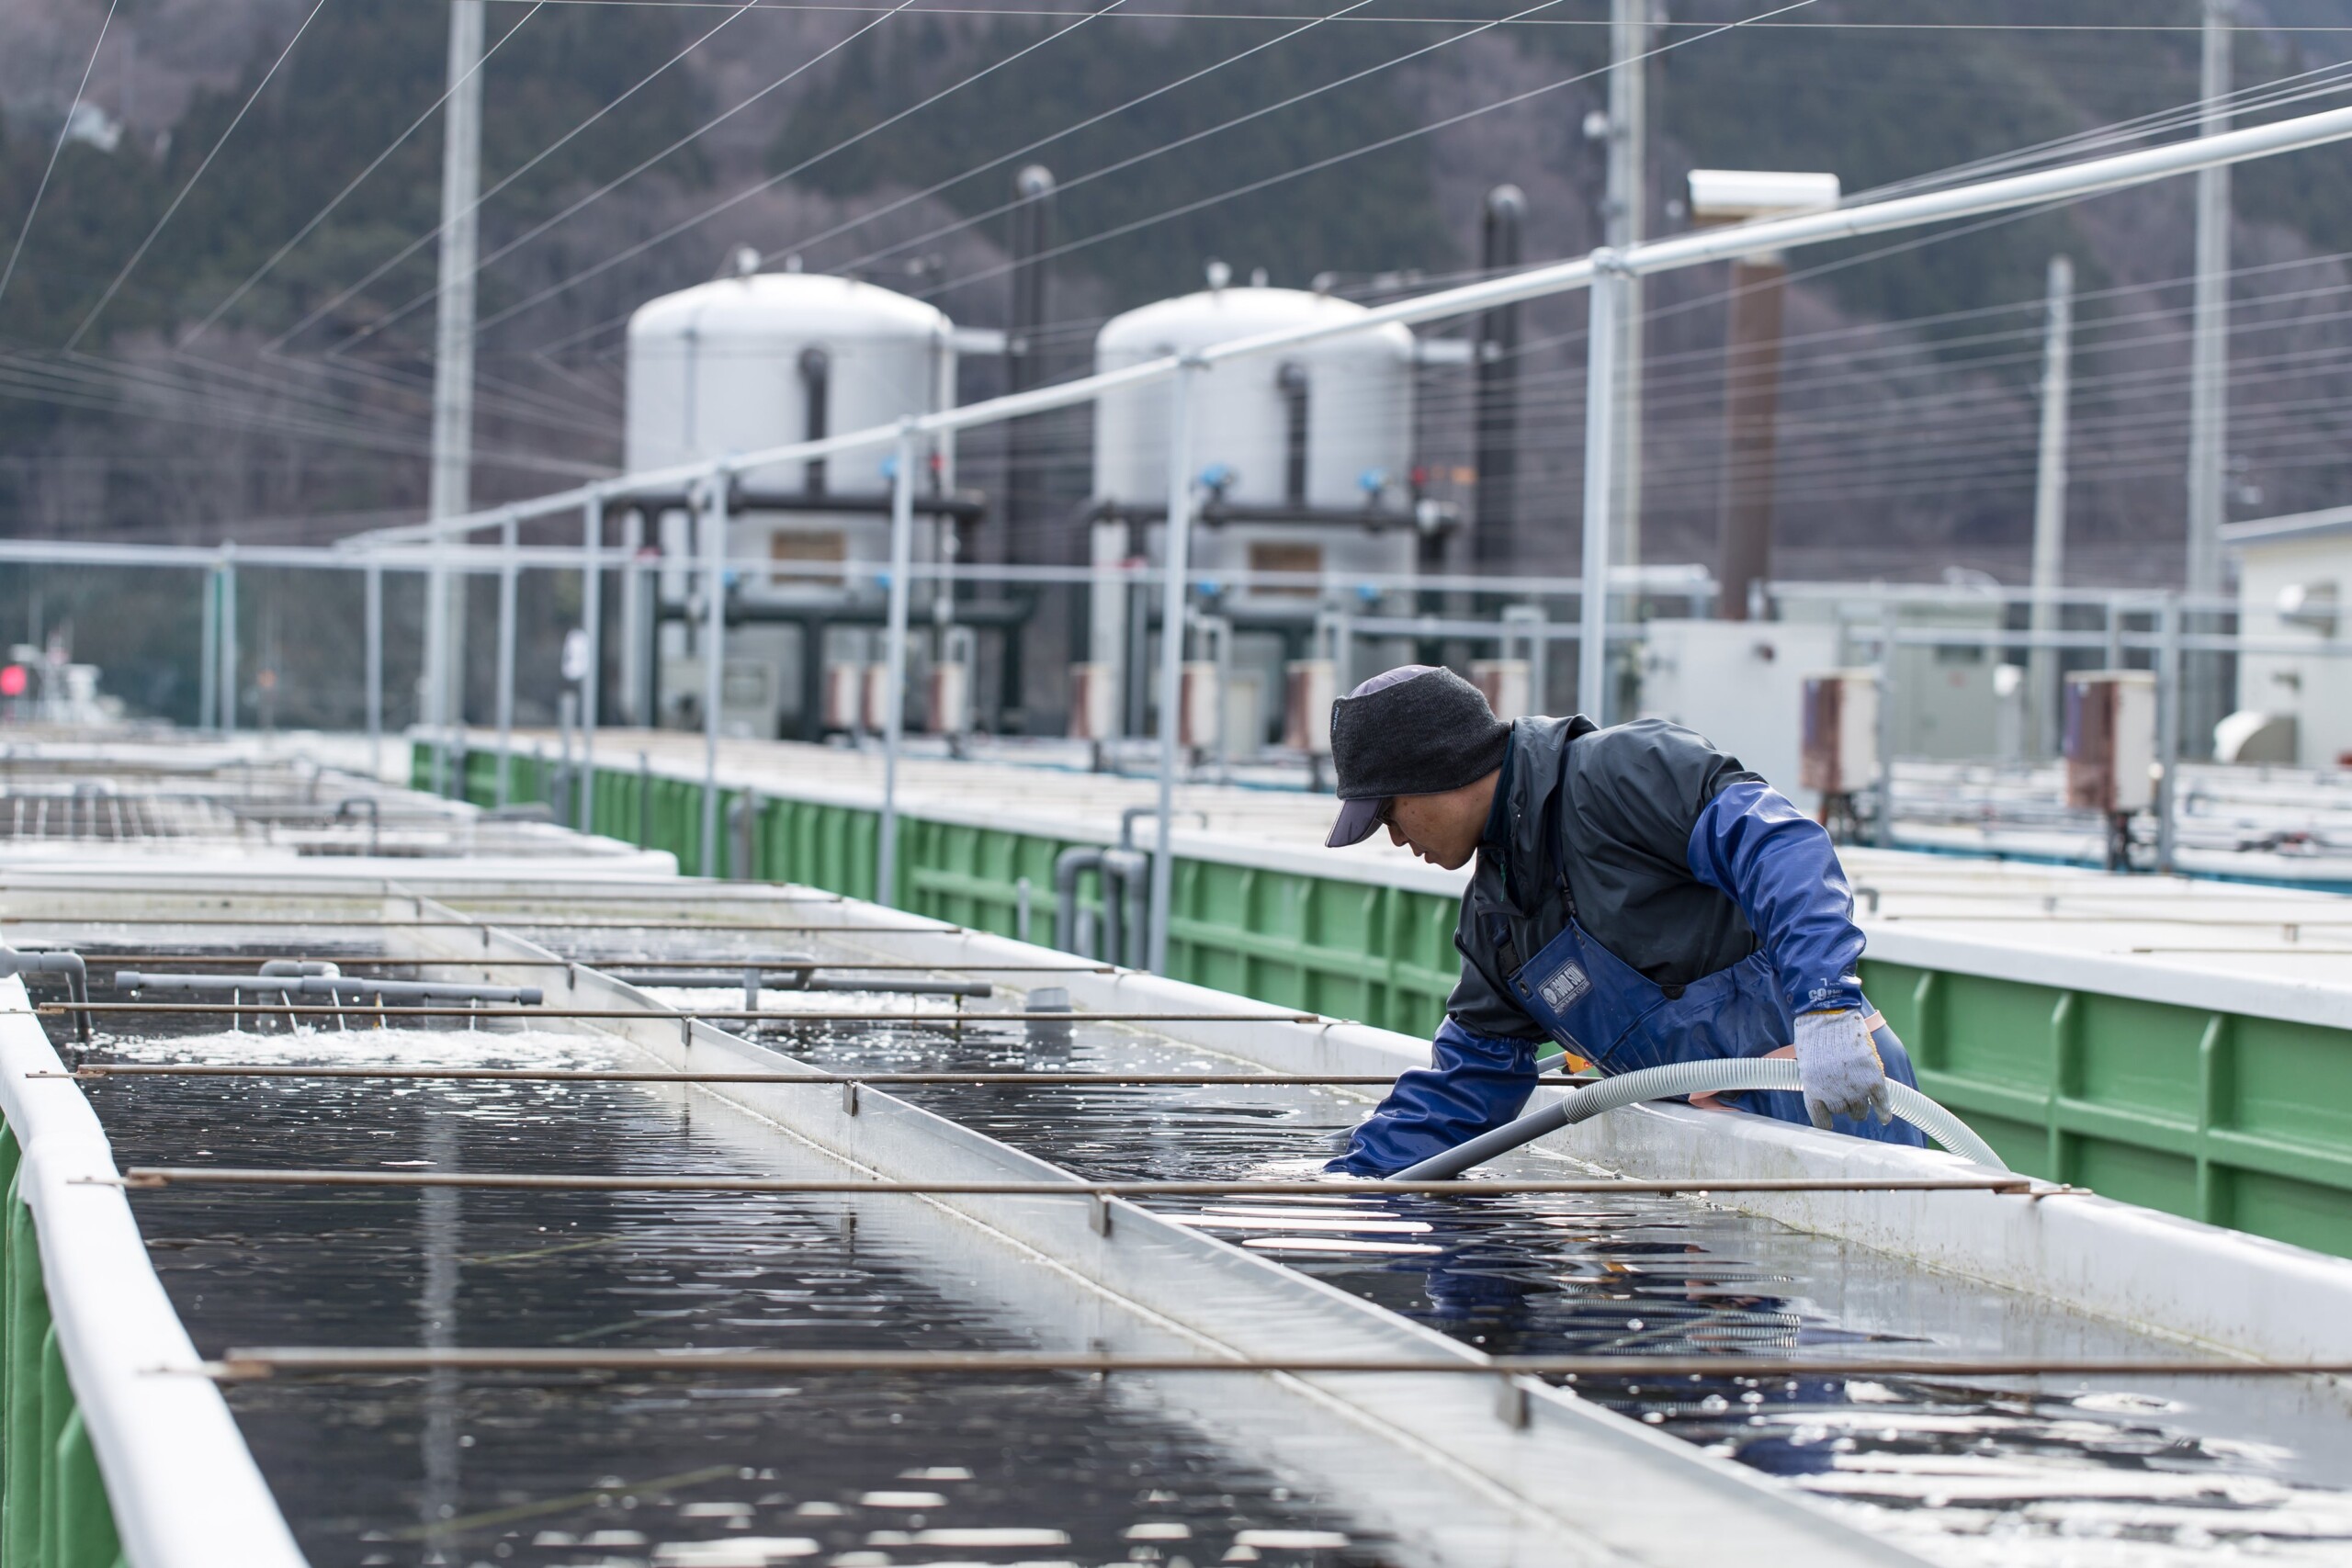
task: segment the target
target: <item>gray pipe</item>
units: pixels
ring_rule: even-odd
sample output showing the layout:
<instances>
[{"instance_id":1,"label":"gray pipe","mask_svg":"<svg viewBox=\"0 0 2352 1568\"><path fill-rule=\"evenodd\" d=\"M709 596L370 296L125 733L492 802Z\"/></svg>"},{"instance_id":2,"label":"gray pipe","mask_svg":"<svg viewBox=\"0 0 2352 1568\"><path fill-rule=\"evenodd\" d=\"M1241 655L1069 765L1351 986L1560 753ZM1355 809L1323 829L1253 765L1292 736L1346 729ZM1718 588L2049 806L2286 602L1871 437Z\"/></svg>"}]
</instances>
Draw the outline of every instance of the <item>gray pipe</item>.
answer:
<instances>
[{"instance_id":1,"label":"gray pipe","mask_svg":"<svg viewBox=\"0 0 2352 1568\"><path fill-rule=\"evenodd\" d=\"M1391 1175L1393 1180L1443 1180L1544 1135L1626 1104L1676 1096L1763 1089L1795 1090L1802 1087L1797 1064L1790 1058L1730 1058L1671 1064L1619 1075L1573 1090L1553 1104ZM2001 1172L2008 1169L1995 1151L1957 1116L1917 1090L1891 1080L1887 1086L1894 1113L1964 1158Z\"/></svg>"},{"instance_id":2,"label":"gray pipe","mask_svg":"<svg viewBox=\"0 0 2352 1568\"><path fill-rule=\"evenodd\" d=\"M1114 863L1114 857L1122 852L1105 850L1100 859L1100 942L1089 955L1100 957L1114 964L1125 964L1125 948L1129 930L1121 886L1122 870Z\"/></svg>"},{"instance_id":3,"label":"gray pipe","mask_svg":"<svg viewBox=\"0 0 2352 1568\"><path fill-rule=\"evenodd\" d=\"M61 974L65 976L70 999L78 1005L74 1013L78 1041L86 1043L91 1040L92 1030L85 962L79 954L64 950L27 952L0 945L0 977L37 974Z\"/></svg>"},{"instance_id":4,"label":"gray pipe","mask_svg":"<svg viewBox=\"0 0 2352 1568\"><path fill-rule=\"evenodd\" d=\"M364 810L368 819L368 852L372 857L379 852L381 816L379 801L373 797L350 797L338 802L333 819L339 822L350 819Z\"/></svg>"},{"instance_id":5,"label":"gray pipe","mask_svg":"<svg viewBox=\"0 0 2352 1568\"><path fill-rule=\"evenodd\" d=\"M1113 961L1129 968L1144 968L1148 941L1148 901L1152 857L1132 848L1105 851L1102 859L1105 877L1104 902L1106 911L1116 909L1119 917L1107 934L1106 947ZM1118 887L1114 900L1112 884Z\"/></svg>"},{"instance_id":6,"label":"gray pipe","mask_svg":"<svg viewBox=\"0 0 2352 1568\"><path fill-rule=\"evenodd\" d=\"M275 992L288 996L324 998L338 1002L377 998L386 1002L461 1001L533 1006L541 1004L544 993L539 987L514 987L451 981L408 981L332 975L194 975L119 971L113 978L117 989L134 993L144 991L191 996Z\"/></svg>"},{"instance_id":7,"label":"gray pipe","mask_svg":"<svg viewBox=\"0 0 2352 1568\"><path fill-rule=\"evenodd\" d=\"M928 979L899 976L863 978L845 976L808 976L805 971L785 971L786 976L803 976L776 988L825 992L855 992L927 996L989 997L994 987L986 981ZM753 964L738 969L700 971L639 970L624 967L606 968L604 972L622 984L700 989L743 987L747 998L753 997L769 972ZM755 1001L747 1000L745 1011L757 1010Z\"/></svg>"},{"instance_id":8,"label":"gray pipe","mask_svg":"<svg viewBox=\"0 0 2352 1568\"><path fill-rule=\"evenodd\" d=\"M1055 914L1055 947L1087 957L1096 956L1090 944L1081 947L1079 928L1080 912L1077 892L1078 878L1086 871L1102 872L1104 851L1099 847L1073 846L1058 852L1054 863Z\"/></svg>"},{"instance_id":9,"label":"gray pipe","mask_svg":"<svg viewBox=\"0 0 2352 1568\"><path fill-rule=\"evenodd\" d=\"M264 976L331 976L340 975L339 966L330 962L321 961L271 960L261 964L258 973Z\"/></svg>"}]
</instances>

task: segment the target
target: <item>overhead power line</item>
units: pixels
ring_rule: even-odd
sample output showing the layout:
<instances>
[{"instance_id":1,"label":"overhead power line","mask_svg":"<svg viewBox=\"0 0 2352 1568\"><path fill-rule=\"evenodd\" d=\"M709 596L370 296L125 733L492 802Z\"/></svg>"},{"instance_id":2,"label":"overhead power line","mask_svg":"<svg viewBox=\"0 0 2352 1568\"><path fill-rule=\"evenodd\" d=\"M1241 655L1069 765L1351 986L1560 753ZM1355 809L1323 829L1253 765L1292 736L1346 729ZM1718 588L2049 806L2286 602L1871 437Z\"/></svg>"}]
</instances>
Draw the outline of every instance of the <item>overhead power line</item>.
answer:
<instances>
[{"instance_id":1,"label":"overhead power line","mask_svg":"<svg viewBox=\"0 0 2352 1568\"><path fill-rule=\"evenodd\" d=\"M218 139L153 228L62 346L70 351L75 349L106 308L109 304L201 179L317 16L324 7L328 0L317 0Z\"/></svg>"},{"instance_id":2,"label":"overhead power line","mask_svg":"<svg viewBox=\"0 0 2352 1568\"><path fill-rule=\"evenodd\" d=\"M1815 4L1817 0L1792 0L1754 18L1737 19L1657 47L1631 59L1560 79L1272 175L1051 247L1030 260L1051 259L1179 218L1380 152L1580 83L1738 29L1759 18L1784 15ZM1001 275L1015 264L1008 261L925 289L926 299Z\"/></svg>"},{"instance_id":3,"label":"overhead power line","mask_svg":"<svg viewBox=\"0 0 2352 1568\"><path fill-rule=\"evenodd\" d=\"M474 212L679 63L747 12L761 7L762 0L728 0L733 8L730 15L681 49L675 54L569 130L475 198L468 212ZM438 221L359 280L331 298L272 340L269 347L275 351L345 303L436 238L443 230Z\"/></svg>"},{"instance_id":4,"label":"overhead power line","mask_svg":"<svg viewBox=\"0 0 2352 1568\"><path fill-rule=\"evenodd\" d=\"M616 265L774 187L877 133L901 122L1001 69L1033 53L1122 5L1125 0L1111 0L1110 5L1081 16L1069 27L1060 28L873 125L691 217L672 225L653 236L631 245L479 322L476 331L483 331ZM779 85L834 52L830 49L780 79ZM424 303L433 296L429 294L410 302L404 310Z\"/></svg>"},{"instance_id":5,"label":"overhead power line","mask_svg":"<svg viewBox=\"0 0 2352 1568\"><path fill-rule=\"evenodd\" d=\"M548 0L537 0L477 59L463 79L449 84L439 96L275 252L221 299L177 346L186 351L313 231L369 177L437 113L464 82L485 68L489 60L529 21Z\"/></svg>"},{"instance_id":6,"label":"overhead power line","mask_svg":"<svg viewBox=\"0 0 2352 1568\"><path fill-rule=\"evenodd\" d=\"M65 119L58 133L18 233L5 270L0 270L0 298L5 298L31 228L72 127L72 109L81 105L119 0L111 0Z\"/></svg>"}]
</instances>

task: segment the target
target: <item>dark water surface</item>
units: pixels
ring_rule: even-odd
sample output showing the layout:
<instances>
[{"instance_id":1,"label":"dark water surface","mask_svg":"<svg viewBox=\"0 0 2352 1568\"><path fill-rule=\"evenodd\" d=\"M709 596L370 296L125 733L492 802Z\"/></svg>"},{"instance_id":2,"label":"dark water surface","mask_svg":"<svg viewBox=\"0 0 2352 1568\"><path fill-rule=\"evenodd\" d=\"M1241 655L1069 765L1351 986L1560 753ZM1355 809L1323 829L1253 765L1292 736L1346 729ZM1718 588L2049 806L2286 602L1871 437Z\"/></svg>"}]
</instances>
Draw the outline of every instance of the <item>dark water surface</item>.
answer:
<instances>
[{"instance_id":1,"label":"dark water surface","mask_svg":"<svg viewBox=\"0 0 2352 1568\"><path fill-rule=\"evenodd\" d=\"M1886 1355L2164 1356L2179 1347L1827 1238L1669 1196L1160 1202L1162 1212L1496 1353L1723 1353L1725 1374L1667 1386L1584 1382L1585 1395L1802 1487L1888 1540L1949 1563L2107 1568L2222 1556L2298 1562L2352 1562L2352 1420L2337 1393L2295 1379L2005 1384L1875 1378L1860 1368ZM1248 1531L1349 1529L1177 1424L1066 1381L978 1386L863 1377L723 1390L707 1381L527 1387L490 1380L243 1386L232 1396L280 1495L303 1499L305 1542L320 1563L444 1561L693 1563L674 1542L767 1537L842 1568L892 1562L1300 1561ZM204 1350L242 1343L452 1343L985 1348L1030 1343L922 1284L914 1262L843 1232L822 1205L762 1198L524 1194L215 1194L176 1190L136 1199L167 1281ZM637 1091L544 1085L269 1085L100 1083L96 1098L125 1163L446 1164L475 1168L654 1171L734 1168L683 1111ZM977 1130L1091 1178L1212 1178L1311 1172L1366 1107L1341 1091L1271 1085L1262 1089L933 1088L902 1092ZM757 1025L753 1036L829 1068L1232 1070L1235 1061L1117 1026L1079 1026L1070 1044L1042 1048L1018 1026L808 1025ZM407 1036L400 1052L457 1061L585 1062L579 1041L451 1032ZM383 1048L362 1041L213 1033L130 1050L251 1061ZM1738 1376L1742 1352L1853 1359L1856 1375L1796 1381ZM724 956L717 941L646 944L573 953L574 957ZM906 1000L767 993L762 1006L850 1010ZM1035 1532L996 1541L922 1532L984 1528ZM918 1509L871 1499L891 1490L936 1495Z\"/></svg>"},{"instance_id":2,"label":"dark water surface","mask_svg":"<svg viewBox=\"0 0 2352 1568\"><path fill-rule=\"evenodd\" d=\"M648 1563L689 1568L807 1560L839 1564L1260 1560L1281 1564L1376 1560L1378 1547L1315 1499L1123 1393L1072 1377L945 1378L845 1374L785 1379L350 1378L231 1385L230 1402L313 1563ZM1035 1344L924 1282L925 1269L816 1201L750 1195L177 1189L133 1199L162 1277L202 1352L272 1344L976 1349ZM94 1083L91 1092L123 1164L301 1165L640 1173L743 1169L695 1131L690 1110L620 1086L123 1079ZM273 1031L118 1042L100 1057L595 1066L576 1040L414 1030L297 1036Z\"/></svg>"},{"instance_id":3,"label":"dark water surface","mask_svg":"<svg viewBox=\"0 0 2352 1568\"><path fill-rule=\"evenodd\" d=\"M1915 1551L1956 1563L2180 1564L2218 1551L2268 1561L2352 1562L2352 1414L2339 1394L2296 1379L1954 1382L1869 1377L1756 1379L1726 1374L1668 1386L1584 1381L1578 1392L1717 1453L1785 1478ZM1979 1355L2040 1359L2181 1355L2182 1348L2016 1294L1942 1276L1865 1248L1674 1196L1570 1195L1473 1199L1159 1201L1154 1207L1496 1354L1800 1354L1812 1359ZM1303 1174L1326 1158L1364 1107L1336 1090L1116 1088L1095 1089L914 1088L910 1099L1087 1177L1175 1179ZM797 1054L827 1067L1001 1069L1046 1064L1008 1030L987 1041L929 1031L920 1037L835 1036L797 1043ZM1235 1065L1211 1053L1102 1026L1080 1032L1069 1063L1125 1070L1221 1070Z\"/></svg>"}]
</instances>

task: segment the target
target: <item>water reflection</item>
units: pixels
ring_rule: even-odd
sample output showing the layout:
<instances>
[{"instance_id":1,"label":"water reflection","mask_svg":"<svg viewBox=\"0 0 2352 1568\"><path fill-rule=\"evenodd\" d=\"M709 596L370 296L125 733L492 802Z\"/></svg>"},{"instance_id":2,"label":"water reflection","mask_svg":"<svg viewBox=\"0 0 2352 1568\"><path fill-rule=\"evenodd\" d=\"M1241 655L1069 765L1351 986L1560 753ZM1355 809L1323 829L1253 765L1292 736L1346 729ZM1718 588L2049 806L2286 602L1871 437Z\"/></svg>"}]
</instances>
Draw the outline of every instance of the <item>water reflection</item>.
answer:
<instances>
[{"instance_id":1,"label":"water reflection","mask_svg":"<svg viewBox=\"0 0 2352 1568\"><path fill-rule=\"evenodd\" d=\"M1667 1386L1582 1380L1579 1393L1811 1492L1872 1531L1952 1563L2188 1563L2221 1546L2287 1561L2343 1562L2352 1544L2352 1422L2335 1391L2267 1380L2202 1380L2174 1387L2007 1388L1993 1383L1836 1378L1759 1380L1736 1375L1737 1357L1759 1353L1822 1359L1976 1354L2039 1358L2180 1354L2180 1349L2012 1293L1959 1282L1862 1249L1677 1197L1598 1194L1514 1198L1161 1201L1165 1213L1497 1354L1722 1354L1725 1372ZM1359 1101L1315 1090L1108 1087L1057 1090L921 1088L909 1097L1087 1177L1179 1179L1310 1174L1363 1108ZM925 1033L837 1034L797 1043L808 1059L834 1066L1005 1069L1030 1064L1021 1041ZM1066 1065L1128 1071L1229 1069L1232 1062L1106 1026L1080 1027Z\"/></svg>"},{"instance_id":2,"label":"water reflection","mask_svg":"<svg viewBox=\"0 0 2352 1568\"><path fill-rule=\"evenodd\" d=\"M230 1401L305 1551L319 1568L492 1563L724 1568L806 1559L844 1568L943 1562L1375 1562L1379 1544L1315 1497L1154 1410L1135 1388L1048 1375L955 1380L837 1373L795 1378L360 1378L234 1385ZM492 1344L636 1348L699 1344L801 1348L1004 1349L1034 1342L924 1282L932 1273L888 1237L844 1226L839 1205L763 1195L176 1189L134 1195L159 1271L202 1351L240 1344ZM615 1085L117 1078L91 1086L121 1161L667 1173L741 1168L693 1131L692 1107ZM113 1057L535 1066L611 1066L575 1037L417 1030L232 1035L217 1030L100 1043Z\"/></svg>"}]
</instances>

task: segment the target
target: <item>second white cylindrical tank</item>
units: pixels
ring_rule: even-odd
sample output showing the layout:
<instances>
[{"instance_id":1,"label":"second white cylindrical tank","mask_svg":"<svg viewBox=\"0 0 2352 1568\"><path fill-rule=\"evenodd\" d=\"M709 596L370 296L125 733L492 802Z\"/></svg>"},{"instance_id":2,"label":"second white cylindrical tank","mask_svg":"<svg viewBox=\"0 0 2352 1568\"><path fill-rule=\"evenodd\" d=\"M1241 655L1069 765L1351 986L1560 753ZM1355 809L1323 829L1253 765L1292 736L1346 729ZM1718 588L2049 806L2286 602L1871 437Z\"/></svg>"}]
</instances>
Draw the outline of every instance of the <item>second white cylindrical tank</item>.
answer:
<instances>
[{"instance_id":1,"label":"second white cylindrical tank","mask_svg":"<svg viewBox=\"0 0 2352 1568\"><path fill-rule=\"evenodd\" d=\"M1366 505L1368 482L1401 486L1411 457L1413 338L1408 328L1393 324L1310 344L1296 350L1221 365L1200 375L1192 426L1195 472L1221 468L1231 477L1224 496L1234 504L1278 506L1291 502L1289 444L1294 398L1303 392L1306 402L1306 505L1319 509L1357 509ZM1225 287L1149 304L1112 319L1096 337L1096 369L1103 371L1266 333L1363 317L1363 307L1321 294L1265 287ZM1098 502L1153 507L1165 502L1169 388L1165 382L1106 393L1097 403L1092 494Z\"/></svg>"}]
</instances>

